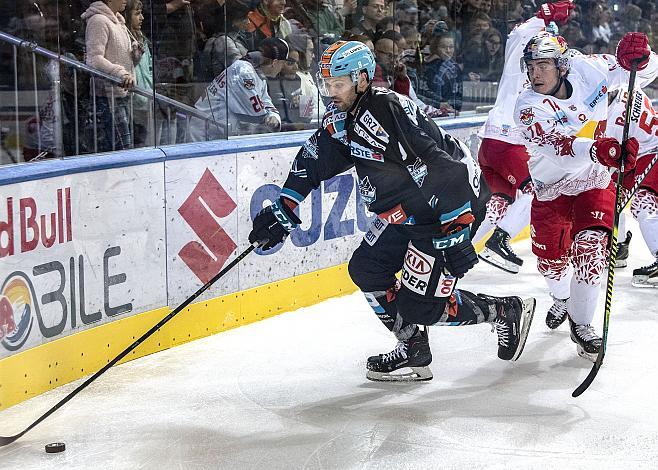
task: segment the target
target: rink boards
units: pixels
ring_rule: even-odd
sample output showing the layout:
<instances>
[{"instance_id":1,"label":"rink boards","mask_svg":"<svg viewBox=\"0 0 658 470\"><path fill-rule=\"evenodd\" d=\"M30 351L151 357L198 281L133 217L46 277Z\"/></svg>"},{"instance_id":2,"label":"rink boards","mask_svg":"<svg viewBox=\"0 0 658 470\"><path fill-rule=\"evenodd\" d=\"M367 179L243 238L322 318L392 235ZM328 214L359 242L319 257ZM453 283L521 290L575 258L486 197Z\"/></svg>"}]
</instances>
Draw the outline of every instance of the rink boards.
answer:
<instances>
[{"instance_id":1,"label":"rink boards","mask_svg":"<svg viewBox=\"0 0 658 470\"><path fill-rule=\"evenodd\" d=\"M231 259L247 247L252 218L269 201L276 197L297 151L309 132L149 149L0 168L0 410L98 370L206 282ZM267 253L252 253L186 309L132 353L128 360L355 290L345 264L373 218L361 204L354 174L350 171L324 182L300 207L302 226L292 233L284 245ZM442 121L442 126L477 150L476 131L485 118Z\"/></svg>"}]
</instances>

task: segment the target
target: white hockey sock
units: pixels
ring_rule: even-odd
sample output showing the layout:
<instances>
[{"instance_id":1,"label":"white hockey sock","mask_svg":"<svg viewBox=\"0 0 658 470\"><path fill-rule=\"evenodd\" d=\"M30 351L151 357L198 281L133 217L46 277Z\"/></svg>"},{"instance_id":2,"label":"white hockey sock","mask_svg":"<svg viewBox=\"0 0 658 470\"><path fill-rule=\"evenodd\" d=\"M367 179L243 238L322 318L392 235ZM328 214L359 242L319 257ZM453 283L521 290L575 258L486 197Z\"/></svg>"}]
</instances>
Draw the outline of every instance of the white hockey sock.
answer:
<instances>
[{"instance_id":1,"label":"white hockey sock","mask_svg":"<svg viewBox=\"0 0 658 470\"><path fill-rule=\"evenodd\" d=\"M512 204L508 206L507 211L503 218L498 222L497 226L506 232L513 238L530 223L530 212L533 195L531 194L521 194Z\"/></svg>"},{"instance_id":2,"label":"white hockey sock","mask_svg":"<svg viewBox=\"0 0 658 470\"><path fill-rule=\"evenodd\" d=\"M619 214L618 229L618 243L621 243L625 241L626 237L626 215L624 211L623 211Z\"/></svg>"},{"instance_id":3,"label":"white hockey sock","mask_svg":"<svg viewBox=\"0 0 658 470\"><path fill-rule=\"evenodd\" d=\"M658 198L655 193L642 187L637 193L631 204L631 211L634 217L638 220L641 232L646 243L650 251L654 256L658 256Z\"/></svg>"}]
</instances>

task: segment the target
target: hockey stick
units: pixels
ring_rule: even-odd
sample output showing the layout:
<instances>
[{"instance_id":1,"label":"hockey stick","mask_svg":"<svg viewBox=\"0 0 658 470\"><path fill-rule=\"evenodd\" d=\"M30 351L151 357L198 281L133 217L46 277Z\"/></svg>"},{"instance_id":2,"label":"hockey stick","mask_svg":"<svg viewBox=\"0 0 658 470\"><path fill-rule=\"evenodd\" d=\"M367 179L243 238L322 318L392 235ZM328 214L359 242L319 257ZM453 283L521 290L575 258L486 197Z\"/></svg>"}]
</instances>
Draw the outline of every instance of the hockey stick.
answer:
<instances>
[{"instance_id":1,"label":"hockey stick","mask_svg":"<svg viewBox=\"0 0 658 470\"><path fill-rule=\"evenodd\" d=\"M658 161L658 149L656 149L656 152L652 160L642 174L638 177L636 177L636 180L632 188L628 191L626 196L624 200L621 205L616 209L621 213L628 203L638 190L640 186L657 161Z\"/></svg>"},{"instance_id":2,"label":"hockey stick","mask_svg":"<svg viewBox=\"0 0 658 470\"><path fill-rule=\"evenodd\" d=\"M0 448L12 443L24 435L44 420L69 401L96 379L117 363L135 349L146 339L163 326L204 292L237 264L259 245L258 242L254 242L250 247L245 250L211 279L171 312L129 346L97 372L86 380L21 432L13 436L8 437L0 436Z\"/></svg>"},{"instance_id":3,"label":"hockey stick","mask_svg":"<svg viewBox=\"0 0 658 470\"><path fill-rule=\"evenodd\" d=\"M601 367L605 355L607 342L608 330L614 282L614 272L618 249L618 233L620 213L624 206L621 204L622 200L622 188L624 176L624 158L622 158L617 176L617 180L612 234L608 266L602 342L600 350L590 372L585 379L572 393L572 397L578 397L591 385ZM628 97L626 105L625 115L622 139L622 146L627 142L629 133L631 105L633 98L636 74L639 61L632 61L628 89Z\"/></svg>"}]
</instances>

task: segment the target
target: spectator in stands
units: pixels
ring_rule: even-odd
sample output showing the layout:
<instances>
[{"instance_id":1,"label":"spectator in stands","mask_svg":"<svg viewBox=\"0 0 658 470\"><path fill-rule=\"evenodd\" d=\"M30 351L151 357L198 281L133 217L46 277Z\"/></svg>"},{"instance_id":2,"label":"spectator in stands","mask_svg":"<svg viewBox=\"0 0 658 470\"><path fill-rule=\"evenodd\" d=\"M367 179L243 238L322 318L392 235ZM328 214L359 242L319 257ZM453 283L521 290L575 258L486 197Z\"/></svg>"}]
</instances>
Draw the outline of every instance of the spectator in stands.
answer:
<instances>
[{"instance_id":1,"label":"spectator in stands","mask_svg":"<svg viewBox=\"0 0 658 470\"><path fill-rule=\"evenodd\" d=\"M291 51L295 51L299 54L297 74L301 80L301 92L299 96L300 115L305 118L309 118L311 123L319 121L324 114L326 109L324 104L320 97L318 89L315 80L315 73L312 72L312 68L318 65L315 59L315 46L310 36L305 34L291 34L288 38L289 44Z\"/></svg>"},{"instance_id":2,"label":"spectator in stands","mask_svg":"<svg viewBox=\"0 0 658 470\"><path fill-rule=\"evenodd\" d=\"M308 14L311 25L315 30L316 34L320 36L331 36L332 39L337 40L345 30L343 15L338 10L332 0L303 0L302 3ZM357 0L352 0L355 5ZM349 5L346 5L349 13Z\"/></svg>"},{"instance_id":3,"label":"spectator in stands","mask_svg":"<svg viewBox=\"0 0 658 470\"><path fill-rule=\"evenodd\" d=\"M98 151L105 151L130 148L132 144L130 106L128 90L135 85L135 70L132 52L132 42L123 17L120 13L125 7L125 0L94 1L82 15L83 20L86 20L86 63L93 68L122 79L121 87L96 79L98 87L96 91L96 113L94 117L97 128ZM113 98L113 104L109 101Z\"/></svg>"},{"instance_id":4,"label":"spectator in stands","mask_svg":"<svg viewBox=\"0 0 658 470\"><path fill-rule=\"evenodd\" d=\"M496 29L490 28L483 36L475 62L476 66L473 70L464 67L464 74L468 74L471 80L496 82L500 81L505 60L502 37L501 33Z\"/></svg>"},{"instance_id":5,"label":"spectator in stands","mask_svg":"<svg viewBox=\"0 0 658 470\"><path fill-rule=\"evenodd\" d=\"M447 113L455 113L461 110L462 104L463 85L462 72L454 59L455 47L454 37L449 33L432 37L430 44L430 56L427 60L424 67L424 77L428 90L423 90L425 95L433 100L429 103Z\"/></svg>"},{"instance_id":6,"label":"spectator in stands","mask_svg":"<svg viewBox=\"0 0 658 470\"><path fill-rule=\"evenodd\" d=\"M394 3L394 9L393 14L395 21L399 28L406 25L411 25L418 29L419 21L419 12L416 0L403 0Z\"/></svg>"},{"instance_id":7,"label":"spectator in stands","mask_svg":"<svg viewBox=\"0 0 658 470\"><path fill-rule=\"evenodd\" d=\"M273 37L284 39L292 32L292 27L289 21L282 15L286 5L286 0L261 0L256 9L249 12L248 16L249 20L248 31L255 34L256 45L259 46L263 39Z\"/></svg>"},{"instance_id":8,"label":"spectator in stands","mask_svg":"<svg viewBox=\"0 0 658 470\"><path fill-rule=\"evenodd\" d=\"M228 135L236 135L279 131L281 124L281 118L269 95L266 79L275 78L281 71L289 52L289 48L286 42L279 38L265 38L261 43L258 52L251 52L244 59L236 61L212 81L195 104L195 108L207 116L208 121L194 116L190 120L190 138L195 141L203 141L224 138Z\"/></svg>"},{"instance_id":9,"label":"spectator in stands","mask_svg":"<svg viewBox=\"0 0 658 470\"><path fill-rule=\"evenodd\" d=\"M153 76L152 57L149 42L142 31L143 15L143 5L141 0L127 0L125 9L123 13L127 27L133 41L133 61L135 65L136 86L153 91ZM134 145L138 148L149 143L153 145L152 134L153 125L151 112L153 108L153 102L142 95L135 94L132 101L133 119Z\"/></svg>"},{"instance_id":10,"label":"spectator in stands","mask_svg":"<svg viewBox=\"0 0 658 470\"><path fill-rule=\"evenodd\" d=\"M310 122L310 116L302 116L302 110L300 107L301 83L301 78L297 75L299 60L299 52L291 48L287 58L284 62L278 77L274 78L268 78L268 90L273 103L278 111L281 118L281 131L287 131L300 130L304 128L304 123Z\"/></svg>"},{"instance_id":11,"label":"spectator in stands","mask_svg":"<svg viewBox=\"0 0 658 470\"><path fill-rule=\"evenodd\" d=\"M404 39L400 34L391 30L384 33L374 44L375 48L376 67L374 77L372 81L373 86L377 86L387 88L392 88L396 77L396 67L398 64L398 56L401 49L399 45Z\"/></svg>"},{"instance_id":12,"label":"spectator in stands","mask_svg":"<svg viewBox=\"0 0 658 470\"><path fill-rule=\"evenodd\" d=\"M207 40L203 50L203 54L210 76L209 80L220 74L225 68L246 55L248 51L255 50L252 34L248 32L249 24L248 14L250 10L248 5L238 0L234 0L226 12L226 23L228 27L228 33L218 33Z\"/></svg>"},{"instance_id":13,"label":"spectator in stands","mask_svg":"<svg viewBox=\"0 0 658 470\"><path fill-rule=\"evenodd\" d=\"M362 34L367 36L374 41L376 40L377 24L386 16L387 8L385 0L362 0L360 3L363 17L361 21L355 25L352 26L351 31L354 34Z\"/></svg>"},{"instance_id":14,"label":"spectator in stands","mask_svg":"<svg viewBox=\"0 0 658 470\"><path fill-rule=\"evenodd\" d=\"M611 19L611 14L608 6L602 3L598 3L593 7L591 14L591 38L593 42L603 43L606 49L611 40L612 32L609 22Z\"/></svg>"}]
</instances>

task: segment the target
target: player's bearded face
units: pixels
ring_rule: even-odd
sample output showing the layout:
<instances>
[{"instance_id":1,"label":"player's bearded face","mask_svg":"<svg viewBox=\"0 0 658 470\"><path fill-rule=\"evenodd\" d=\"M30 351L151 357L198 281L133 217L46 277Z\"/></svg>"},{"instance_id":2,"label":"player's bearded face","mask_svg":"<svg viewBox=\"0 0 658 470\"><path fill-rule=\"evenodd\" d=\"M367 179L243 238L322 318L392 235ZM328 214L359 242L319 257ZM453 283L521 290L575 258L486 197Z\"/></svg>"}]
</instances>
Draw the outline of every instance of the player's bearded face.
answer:
<instances>
[{"instance_id":1,"label":"player's bearded face","mask_svg":"<svg viewBox=\"0 0 658 470\"><path fill-rule=\"evenodd\" d=\"M527 64L527 72L533 91L542 94L548 94L553 91L558 84L560 79L560 71L557 67L553 59L539 59L537 60L530 60Z\"/></svg>"},{"instance_id":2,"label":"player's bearded face","mask_svg":"<svg viewBox=\"0 0 658 470\"><path fill-rule=\"evenodd\" d=\"M342 111L347 111L353 104L357 97L354 84L349 76L337 77L327 78L325 82L326 91L326 95L330 97L338 109Z\"/></svg>"}]
</instances>

